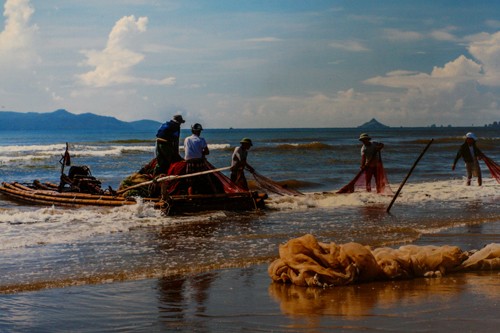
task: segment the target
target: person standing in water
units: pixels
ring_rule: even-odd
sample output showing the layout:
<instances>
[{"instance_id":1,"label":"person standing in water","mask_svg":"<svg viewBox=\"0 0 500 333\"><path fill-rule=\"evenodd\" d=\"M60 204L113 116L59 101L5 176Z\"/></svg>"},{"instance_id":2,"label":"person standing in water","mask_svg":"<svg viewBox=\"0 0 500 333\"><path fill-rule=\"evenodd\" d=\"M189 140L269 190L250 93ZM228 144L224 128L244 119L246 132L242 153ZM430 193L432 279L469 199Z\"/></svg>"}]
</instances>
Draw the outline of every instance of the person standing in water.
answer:
<instances>
[{"instance_id":1,"label":"person standing in water","mask_svg":"<svg viewBox=\"0 0 500 333\"><path fill-rule=\"evenodd\" d=\"M477 177L478 185L481 186L482 184L482 178L481 171L478 160L483 158L484 156L483 152L476 146L477 137L473 132L468 132L465 136L465 141L460 147L457 153L452 166L452 170L454 171L457 163L460 158L464 160L466 168L467 178L466 185L469 186L471 185L471 181L473 176Z\"/></svg>"},{"instance_id":2,"label":"person standing in water","mask_svg":"<svg viewBox=\"0 0 500 333\"><path fill-rule=\"evenodd\" d=\"M251 139L247 138L243 138L240 142L240 146L236 147L232 155L231 169L231 173L230 177L232 181L242 188L248 191L249 190L247 181L245 175L244 170L245 168L251 172L251 174L255 172L254 168L247 163L247 159L248 151L253 144Z\"/></svg>"},{"instance_id":3,"label":"person standing in water","mask_svg":"<svg viewBox=\"0 0 500 333\"><path fill-rule=\"evenodd\" d=\"M382 176L378 173L383 171L379 169L380 152L384 145L383 143L376 142L372 142L370 136L366 133L362 133L358 139L363 143L361 150L361 164L360 168L365 170L366 190L371 193L371 180L374 176L378 194L381 191L381 187L380 176Z\"/></svg>"},{"instance_id":4,"label":"person standing in water","mask_svg":"<svg viewBox=\"0 0 500 333\"><path fill-rule=\"evenodd\" d=\"M206 140L201 136L201 132L203 129L201 124L195 123L191 128L192 135L184 139L184 146L186 166L186 174L189 174L207 170L205 159L205 156L209 154L209 149ZM207 192L202 188L210 184L206 175L204 176L200 176L192 177L187 179L189 185L188 190L189 195Z\"/></svg>"},{"instance_id":5,"label":"person standing in water","mask_svg":"<svg viewBox=\"0 0 500 333\"><path fill-rule=\"evenodd\" d=\"M171 164L182 159L179 154L180 125L186 122L181 115L174 115L171 121L164 122L158 130L156 136L156 145L155 149L156 161L157 163L154 172L155 175L163 174L167 173Z\"/></svg>"}]
</instances>

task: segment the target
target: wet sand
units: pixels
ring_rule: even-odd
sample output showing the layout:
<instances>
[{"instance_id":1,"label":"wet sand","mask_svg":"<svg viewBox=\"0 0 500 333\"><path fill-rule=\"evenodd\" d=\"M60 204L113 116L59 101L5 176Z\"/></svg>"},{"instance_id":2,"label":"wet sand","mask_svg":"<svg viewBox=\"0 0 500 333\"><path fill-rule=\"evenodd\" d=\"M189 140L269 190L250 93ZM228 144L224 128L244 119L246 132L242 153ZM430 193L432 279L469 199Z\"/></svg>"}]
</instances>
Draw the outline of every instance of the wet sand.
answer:
<instances>
[{"instance_id":1,"label":"wet sand","mask_svg":"<svg viewBox=\"0 0 500 333\"><path fill-rule=\"evenodd\" d=\"M440 278L420 278L403 281L377 282L327 289L299 287L272 283L267 274L267 264L237 269L226 269L185 277L175 277L99 285L64 288L0 296L0 331L27 332L290 332L497 332L500 325L499 307L500 297L500 271L451 274ZM477 249L489 243L500 242L500 222L464 227L460 227L421 237L415 245L456 245L464 250Z\"/></svg>"}]
</instances>

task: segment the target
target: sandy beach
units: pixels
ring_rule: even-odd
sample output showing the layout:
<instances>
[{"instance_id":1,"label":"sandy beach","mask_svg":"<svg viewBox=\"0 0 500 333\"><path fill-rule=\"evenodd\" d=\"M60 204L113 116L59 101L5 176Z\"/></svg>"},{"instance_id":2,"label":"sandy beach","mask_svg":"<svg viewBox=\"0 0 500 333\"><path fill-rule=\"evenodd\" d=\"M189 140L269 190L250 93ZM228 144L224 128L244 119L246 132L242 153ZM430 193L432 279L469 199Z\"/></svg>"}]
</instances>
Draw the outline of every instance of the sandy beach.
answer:
<instances>
[{"instance_id":1,"label":"sandy beach","mask_svg":"<svg viewBox=\"0 0 500 333\"><path fill-rule=\"evenodd\" d=\"M267 263L241 268L218 270L195 275L66 288L6 295L1 296L0 331L33 332L217 332L374 332L496 332L500 323L498 308L500 300L500 272L496 271L452 274L439 278L418 278L413 280L376 282L327 289L299 287L272 283L267 273ZM499 241L500 221L471 227L459 227L421 237L415 244L422 245L456 245L465 250L479 248L486 244ZM10 318L8 328L4 326L6 318Z\"/></svg>"}]
</instances>

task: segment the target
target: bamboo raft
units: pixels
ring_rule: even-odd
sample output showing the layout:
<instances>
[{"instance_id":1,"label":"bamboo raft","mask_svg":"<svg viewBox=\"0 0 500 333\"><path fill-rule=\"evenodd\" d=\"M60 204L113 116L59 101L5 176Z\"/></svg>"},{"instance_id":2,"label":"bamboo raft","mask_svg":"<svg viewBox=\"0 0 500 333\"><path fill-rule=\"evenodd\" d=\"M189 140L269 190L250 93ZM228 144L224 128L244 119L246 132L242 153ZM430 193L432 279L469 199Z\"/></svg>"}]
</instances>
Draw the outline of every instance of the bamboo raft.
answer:
<instances>
[{"instance_id":1,"label":"bamboo raft","mask_svg":"<svg viewBox=\"0 0 500 333\"><path fill-rule=\"evenodd\" d=\"M87 166L71 166L69 150L69 144L66 142L66 149L59 162L61 166L60 185L48 182L42 183L37 180L30 184L22 184L18 182L3 182L0 188L0 193L11 200L38 205L72 207L76 208L88 206L113 207L136 204L140 201L152 203L156 209L161 209L165 215L173 215L187 213L195 213L203 211L224 210L242 211L259 209L264 207L267 194L263 193L244 191L236 193L226 193L187 195L175 194L148 198L127 196L123 194L129 190L164 181L169 181L218 172L231 168L229 167L207 170L195 173L180 175L171 175L133 185L117 191L101 189L101 182L93 176ZM65 166L70 166L68 174L63 173Z\"/></svg>"},{"instance_id":2,"label":"bamboo raft","mask_svg":"<svg viewBox=\"0 0 500 333\"><path fill-rule=\"evenodd\" d=\"M137 204L137 200L132 197L127 197L105 193L103 194L93 194L74 192L59 192L57 185L50 183L41 183L36 181L32 184L23 184L16 182L8 183L4 181L0 187L0 193L12 200L36 205L49 206L58 206L76 208L88 206L113 207ZM140 198L144 202L151 202L156 209L161 209L164 214L169 215L175 215L187 213L195 213L205 211L223 210L240 211L245 211L258 209L264 207L267 195L263 193L251 192L245 192L241 193L203 194L195 195L175 195L169 196L164 200L157 198Z\"/></svg>"},{"instance_id":3,"label":"bamboo raft","mask_svg":"<svg viewBox=\"0 0 500 333\"><path fill-rule=\"evenodd\" d=\"M92 194L73 192L58 192L56 184L46 183L42 184L44 188L39 188L33 185L28 186L17 182L8 183L4 181L0 187L0 192L9 198L19 201L41 205L52 205L78 208L84 206L119 206L136 204L135 200L121 196L114 196L110 194Z\"/></svg>"}]
</instances>

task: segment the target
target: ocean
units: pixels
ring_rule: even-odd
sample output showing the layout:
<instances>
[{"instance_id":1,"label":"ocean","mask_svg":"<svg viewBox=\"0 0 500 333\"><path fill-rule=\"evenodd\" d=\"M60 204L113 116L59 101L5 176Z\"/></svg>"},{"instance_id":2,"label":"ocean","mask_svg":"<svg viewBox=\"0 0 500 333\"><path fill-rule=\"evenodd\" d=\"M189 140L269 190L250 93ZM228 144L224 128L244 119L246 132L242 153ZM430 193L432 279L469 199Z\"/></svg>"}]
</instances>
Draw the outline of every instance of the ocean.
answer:
<instances>
[{"instance_id":1,"label":"ocean","mask_svg":"<svg viewBox=\"0 0 500 333\"><path fill-rule=\"evenodd\" d=\"M460 160L455 171L450 170L453 160L466 132L472 130L479 137L478 146L490 158L500 164L500 131L492 128L392 128L368 131L374 141L384 142L382 157L391 188L395 192L429 141L435 140L413 171L389 213L385 211L393 196L364 192L335 194L359 172L361 146L358 137L364 131L357 128L315 129L207 129L202 132L210 147L209 162L218 168L229 166L232 152L242 137L250 137L254 144L249 153L248 162L262 175L296 188L306 195L295 197L282 197L271 194L267 209L262 211L241 213L219 211L186 216L166 217L147 203L124 207L74 209L24 205L0 196L0 331L52 332L61 331L192 331L194 326L186 325L186 318L196 317L197 322L203 322L203 313L213 301L206 297L223 297L207 292L222 284L237 280L251 288L254 275L278 256L278 245L309 232L324 242L357 242L372 246L396 246L418 241L422 237L454 228L470 229L487 228L500 222L500 186L482 162L483 186L465 186L465 167ZM61 169L59 161L68 141L73 165L87 165L104 186L117 189L121 181L150 161L154 154L154 132L73 132L61 130L57 132L0 132L0 181L30 183L34 180L58 182ZM469 237L465 245L469 250L484 247L484 238ZM245 331L233 323L220 331ZM233 306L234 301L219 299L218 303ZM186 292L194 301L185 306ZM279 329L270 323L264 331ZM206 326L198 331L219 331ZM271 280L260 281L267 289ZM500 243L497 233L490 241ZM181 140L191 133L182 130ZM237 269L239 275L234 277L231 269ZM231 273L220 274L222 269Z\"/></svg>"}]
</instances>

